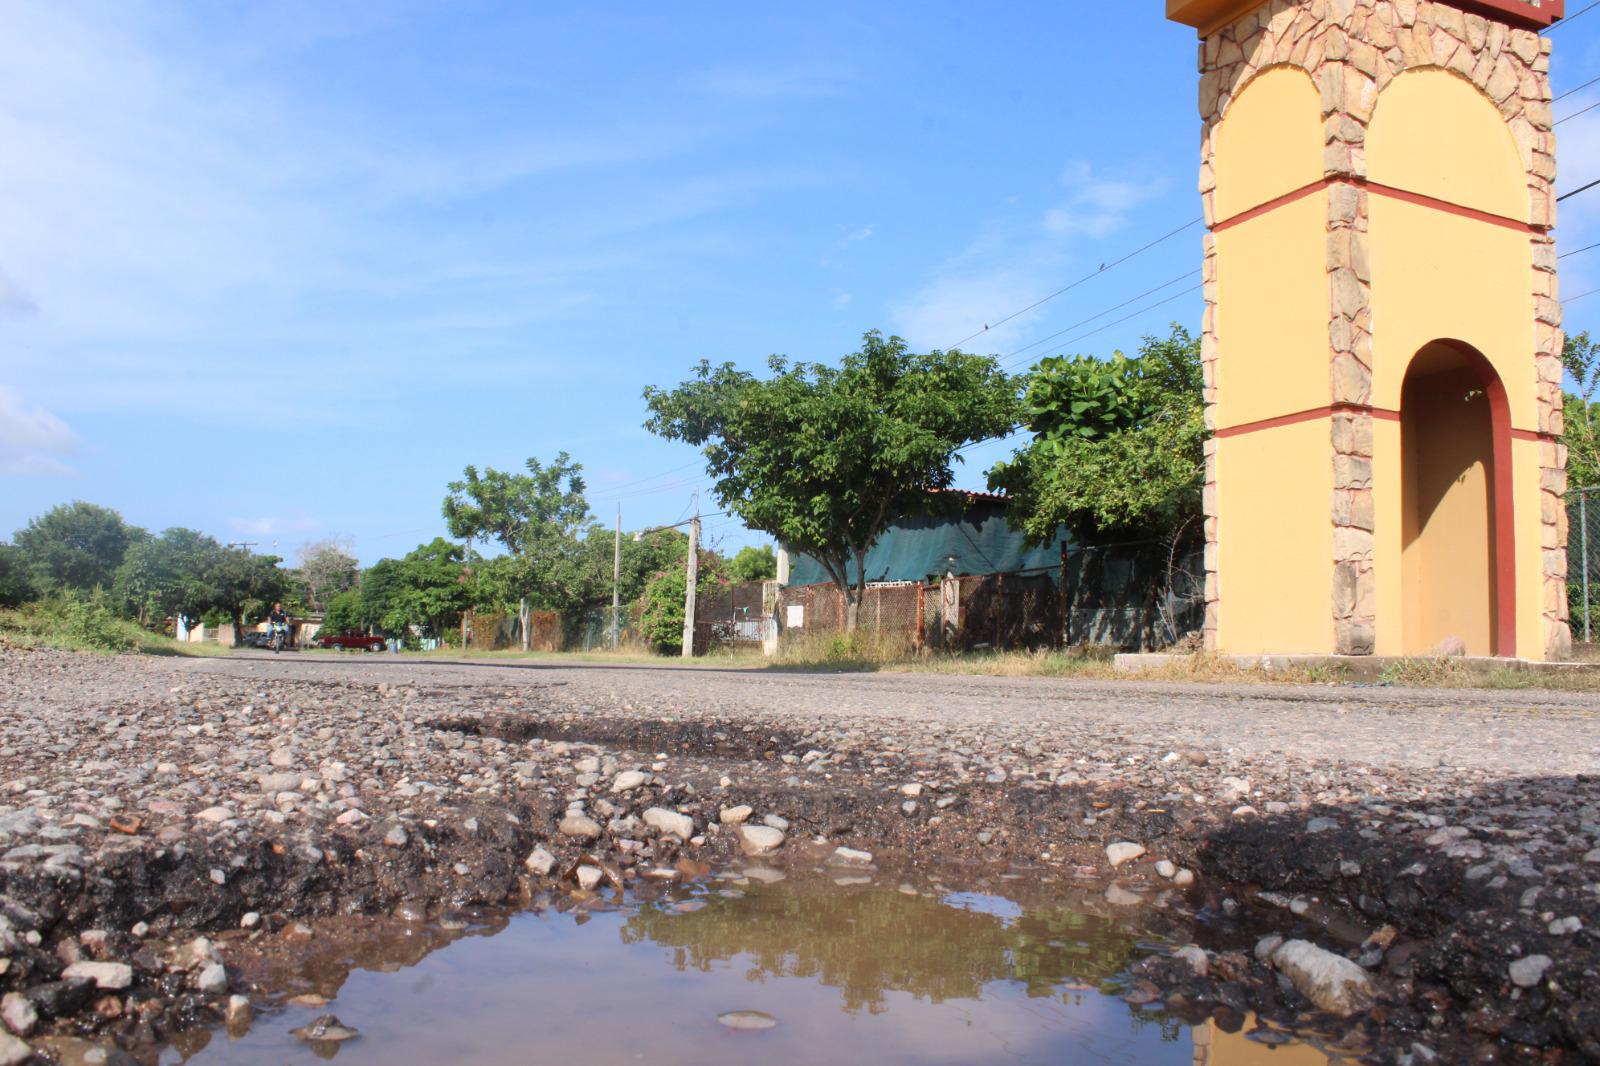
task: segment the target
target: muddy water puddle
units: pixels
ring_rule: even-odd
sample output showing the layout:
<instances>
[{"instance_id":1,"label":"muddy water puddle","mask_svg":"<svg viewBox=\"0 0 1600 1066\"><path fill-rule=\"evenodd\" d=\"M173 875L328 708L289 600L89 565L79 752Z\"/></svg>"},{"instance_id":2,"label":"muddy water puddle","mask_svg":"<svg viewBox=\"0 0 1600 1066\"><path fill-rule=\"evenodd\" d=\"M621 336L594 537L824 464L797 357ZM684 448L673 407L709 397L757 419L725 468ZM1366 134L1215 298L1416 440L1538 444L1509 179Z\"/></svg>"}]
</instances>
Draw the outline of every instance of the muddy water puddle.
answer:
<instances>
[{"instance_id":1,"label":"muddy water puddle","mask_svg":"<svg viewBox=\"0 0 1600 1066\"><path fill-rule=\"evenodd\" d=\"M1148 1066L1328 1066L1327 1055L1274 1033L1226 1032L1211 1023L1193 1029L1154 1005L1133 1006L1138 983L1128 970L1142 958L1177 946L1129 921L1049 902L1015 903L1001 881L963 892L944 887L770 879L733 876L677 887L653 901L553 900L525 912L421 924L380 921L348 944L306 931L249 974L261 987L256 1018L248 1027L194 1031L163 1052L162 1062L252 1066L337 1059L341 1064L538 1063L548 1062L684 1064L809 1063L1061 1063ZM305 1040L294 1033L344 1035L327 1017L360 1034L345 1040Z\"/></svg>"}]
</instances>

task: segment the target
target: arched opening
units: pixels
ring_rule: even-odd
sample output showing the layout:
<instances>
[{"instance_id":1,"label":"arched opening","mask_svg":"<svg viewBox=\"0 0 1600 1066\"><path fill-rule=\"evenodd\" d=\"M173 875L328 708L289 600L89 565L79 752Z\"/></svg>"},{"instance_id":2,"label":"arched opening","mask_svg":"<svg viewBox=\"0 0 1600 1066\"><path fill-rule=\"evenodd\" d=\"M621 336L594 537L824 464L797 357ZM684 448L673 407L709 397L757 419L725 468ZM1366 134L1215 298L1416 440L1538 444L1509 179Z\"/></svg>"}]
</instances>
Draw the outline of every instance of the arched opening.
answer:
<instances>
[{"instance_id":1,"label":"arched opening","mask_svg":"<svg viewBox=\"0 0 1600 1066\"><path fill-rule=\"evenodd\" d=\"M1402 387L1401 409L1404 650L1409 654L1425 653L1459 638L1469 655L1515 656L1515 593L1509 412L1504 388L1488 361L1475 348L1457 341L1441 340L1424 345L1409 364Z\"/></svg>"}]
</instances>

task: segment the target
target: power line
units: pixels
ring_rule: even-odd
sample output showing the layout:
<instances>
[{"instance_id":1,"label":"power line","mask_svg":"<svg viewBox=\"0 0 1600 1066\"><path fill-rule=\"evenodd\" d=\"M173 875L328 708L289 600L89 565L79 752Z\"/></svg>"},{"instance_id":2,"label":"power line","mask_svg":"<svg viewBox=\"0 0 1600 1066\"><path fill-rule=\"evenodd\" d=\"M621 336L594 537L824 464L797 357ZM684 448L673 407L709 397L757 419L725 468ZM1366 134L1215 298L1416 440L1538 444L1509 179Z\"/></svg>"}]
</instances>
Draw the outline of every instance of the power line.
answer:
<instances>
[{"instance_id":1,"label":"power line","mask_svg":"<svg viewBox=\"0 0 1600 1066\"><path fill-rule=\"evenodd\" d=\"M1573 14L1565 16L1562 20L1551 25L1541 32L1541 34L1547 34L1555 29L1566 25L1586 13L1600 6L1600 0L1596 0Z\"/></svg>"},{"instance_id":2,"label":"power line","mask_svg":"<svg viewBox=\"0 0 1600 1066\"><path fill-rule=\"evenodd\" d=\"M1095 271L994 322L948 346L952 350L969 341L1094 279L1174 237L1202 221L1202 218L1196 218L1112 262L1103 264Z\"/></svg>"},{"instance_id":3,"label":"power line","mask_svg":"<svg viewBox=\"0 0 1600 1066\"><path fill-rule=\"evenodd\" d=\"M1581 109L1553 122L1552 127L1558 126L1565 122L1589 112L1600 106L1600 103L1595 103Z\"/></svg>"},{"instance_id":4,"label":"power line","mask_svg":"<svg viewBox=\"0 0 1600 1066\"><path fill-rule=\"evenodd\" d=\"M1552 103L1558 102L1596 84L1600 84L1600 76L1585 83L1567 91L1553 98Z\"/></svg>"},{"instance_id":5,"label":"power line","mask_svg":"<svg viewBox=\"0 0 1600 1066\"><path fill-rule=\"evenodd\" d=\"M1196 285L1155 303L1149 305L1095 329L1079 335L1061 343L1062 348L1096 335L1148 312L1199 291L1203 286Z\"/></svg>"},{"instance_id":6,"label":"power line","mask_svg":"<svg viewBox=\"0 0 1600 1066\"><path fill-rule=\"evenodd\" d=\"M1196 285L1157 302L1148 305L1095 329L1078 335L1062 343L1062 347L1089 338L1150 311L1192 294L1200 290L1202 286ZM1002 440L1024 427L1019 425L1012 427L1004 433L994 435L971 442L955 450L954 454L960 454L972 449L991 442ZM1131 300L1108 310L1086 321L1092 321L1117 308L1125 305ZM1163 285L1156 288L1152 293L1168 286ZM1134 301L1143 297L1135 297ZM1035 347L1037 343L1028 347Z\"/></svg>"},{"instance_id":7,"label":"power line","mask_svg":"<svg viewBox=\"0 0 1600 1066\"><path fill-rule=\"evenodd\" d=\"M1589 251L1595 248L1600 247L1600 243L1596 243L1585 247L1561 254L1557 259L1564 259L1574 255Z\"/></svg>"},{"instance_id":8,"label":"power line","mask_svg":"<svg viewBox=\"0 0 1600 1066\"><path fill-rule=\"evenodd\" d=\"M1074 331L1111 313L1165 289L1193 275L1196 271L1190 270L1164 283L1121 303L1106 309L1090 317L1008 353L1004 358L1008 360L1029 350L1037 347L1067 333Z\"/></svg>"},{"instance_id":9,"label":"power line","mask_svg":"<svg viewBox=\"0 0 1600 1066\"><path fill-rule=\"evenodd\" d=\"M1600 288L1592 289L1577 296L1566 298L1561 301L1563 306L1569 305L1590 296L1600 293Z\"/></svg>"},{"instance_id":10,"label":"power line","mask_svg":"<svg viewBox=\"0 0 1600 1066\"><path fill-rule=\"evenodd\" d=\"M1560 195L1556 198L1558 203L1600 185L1600 180L1596 180L1589 183L1589 184Z\"/></svg>"},{"instance_id":11,"label":"power line","mask_svg":"<svg viewBox=\"0 0 1600 1066\"><path fill-rule=\"evenodd\" d=\"M698 464L700 460L696 459L657 474L631 480L614 485L606 486L603 493L594 498L598 499L609 499L612 495L635 486L648 483L689 468Z\"/></svg>"}]
</instances>

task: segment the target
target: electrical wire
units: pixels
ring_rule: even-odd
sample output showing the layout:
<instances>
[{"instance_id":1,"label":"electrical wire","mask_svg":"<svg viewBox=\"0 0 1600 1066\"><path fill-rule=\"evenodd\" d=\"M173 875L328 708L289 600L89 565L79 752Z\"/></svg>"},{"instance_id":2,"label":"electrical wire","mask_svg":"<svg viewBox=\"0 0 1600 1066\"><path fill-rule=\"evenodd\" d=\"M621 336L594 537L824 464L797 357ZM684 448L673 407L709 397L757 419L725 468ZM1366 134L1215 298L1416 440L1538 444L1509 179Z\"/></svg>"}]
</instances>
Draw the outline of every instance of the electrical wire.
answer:
<instances>
[{"instance_id":1,"label":"electrical wire","mask_svg":"<svg viewBox=\"0 0 1600 1066\"><path fill-rule=\"evenodd\" d=\"M1062 348L1098 334L1150 311L1192 294L1200 290L1203 286L1197 285L1149 305L1095 329L1071 338L1061 343Z\"/></svg>"},{"instance_id":2,"label":"electrical wire","mask_svg":"<svg viewBox=\"0 0 1600 1066\"><path fill-rule=\"evenodd\" d=\"M1563 17L1560 21L1553 24L1541 32L1541 35L1547 34L1555 29L1566 25L1586 13L1600 6L1600 0L1596 0L1573 14Z\"/></svg>"},{"instance_id":3,"label":"electrical wire","mask_svg":"<svg viewBox=\"0 0 1600 1066\"><path fill-rule=\"evenodd\" d=\"M1103 264L1095 271L992 323L985 324L982 328L947 347L953 349L967 342L1094 279L1174 237L1201 222L1203 218L1196 218L1112 262Z\"/></svg>"},{"instance_id":4,"label":"electrical wire","mask_svg":"<svg viewBox=\"0 0 1600 1066\"><path fill-rule=\"evenodd\" d=\"M1064 334L1069 333L1120 309L1154 294L1192 276L1196 271L1190 270L1176 277L1130 299L1106 309L1090 317L1008 353L1004 358L1009 360L1018 355L1044 344Z\"/></svg>"},{"instance_id":5,"label":"electrical wire","mask_svg":"<svg viewBox=\"0 0 1600 1066\"><path fill-rule=\"evenodd\" d=\"M1600 185L1600 180L1596 180L1589 183L1589 184L1560 195L1556 198L1558 203Z\"/></svg>"},{"instance_id":6,"label":"electrical wire","mask_svg":"<svg viewBox=\"0 0 1600 1066\"><path fill-rule=\"evenodd\" d=\"M1567 91L1553 98L1552 103L1558 102L1583 90L1600 83L1600 76L1585 83Z\"/></svg>"},{"instance_id":7,"label":"electrical wire","mask_svg":"<svg viewBox=\"0 0 1600 1066\"><path fill-rule=\"evenodd\" d=\"M1566 298L1561 301L1564 307L1593 295L1600 293L1600 288L1592 289L1577 296Z\"/></svg>"},{"instance_id":8,"label":"electrical wire","mask_svg":"<svg viewBox=\"0 0 1600 1066\"><path fill-rule=\"evenodd\" d=\"M1596 243L1568 252L1558 255L1558 259L1563 259L1589 251L1595 248L1600 247L1600 243Z\"/></svg>"},{"instance_id":9,"label":"electrical wire","mask_svg":"<svg viewBox=\"0 0 1600 1066\"><path fill-rule=\"evenodd\" d=\"M1579 116L1594 110L1600 106L1600 102L1597 102L1561 118L1552 123L1552 128Z\"/></svg>"}]
</instances>

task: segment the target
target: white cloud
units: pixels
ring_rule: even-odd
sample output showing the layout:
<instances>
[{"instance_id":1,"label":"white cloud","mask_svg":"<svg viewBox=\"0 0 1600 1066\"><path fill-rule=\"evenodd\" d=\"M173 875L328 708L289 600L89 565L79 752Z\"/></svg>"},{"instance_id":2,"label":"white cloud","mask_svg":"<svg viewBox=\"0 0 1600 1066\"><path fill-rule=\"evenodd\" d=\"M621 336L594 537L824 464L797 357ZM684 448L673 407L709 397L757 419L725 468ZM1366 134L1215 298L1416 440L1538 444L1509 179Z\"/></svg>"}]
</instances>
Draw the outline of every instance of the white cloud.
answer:
<instances>
[{"instance_id":1,"label":"white cloud","mask_svg":"<svg viewBox=\"0 0 1600 1066\"><path fill-rule=\"evenodd\" d=\"M25 405L18 392L0 385L0 476L72 476L77 472L63 460L76 454L79 448L78 437L63 420L40 407Z\"/></svg>"},{"instance_id":2,"label":"white cloud","mask_svg":"<svg viewBox=\"0 0 1600 1066\"><path fill-rule=\"evenodd\" d=\"M229 524L237 533L248 536L263 537L297 534L307 534L321 531L324 527L322 521L311 518L285 518L273 516L264 516L251 518L229 518Z\"/></svg>"},{"instance_id":3,"label":"white cloud","mask_svg":"<svg viewBox=\"0 0 1600 1066\"><path fill-rule=\"evenodd\" d=\"M1099 178L1087 164L1079 163L1068 168L1061 180L1071 191L1064 203L1049 209L1043 218L1044 229L1050 233L1099 239L1108 236L1122 228L1133 208L1159 195L1165 183L1161 180L1141 181Z\"/></svg>"},{"instance_id":4,"label":"white cloud","mask_svg":"<svg viewBox=\"0 0 1600 1066\"><path fill-rule=\"evenodd\" d=\"M866 241L872 237L874 229L872 225L866 225L846 235L844 239L844 244Z\"/></svg>"},{"instance_id":5,"label":"white cloud","mask_svg":"<svg viewBox=\"0 0 1600 1066\"><path fill-rule=\"evenodd\" d=\"M282 419L326 417L328 405L299 385L314 372L323 397L372 383L370 349L388 350L385 367L401 382L429 343L482 344L484 376L493 370L493 345L518 327L577 315L610 274L682 252L646 232L815 179L806 174L731 172L674 176L643 197L612 196L549 219L547 240L532 249L470 227L441 228L433 208L455 208L508 186L565 172L630 172L634 163L680 153L726 132L710 114L663 122L636 115L565 130L551 124L516 125L474 137L440 134L356 93L311 100L296 97L297 81L272 77L310 42L361 34L393 14L314 17L305 25L234 34L163 5L127 0L101 7L20 1L7 6L0 52L7 90L0 102L0 142L8 146L0 173L0 326L28 316L27 332L0 339L14 383L49 401L69 389L59 369L71 359L74 410L212 415L221 410L270 408ZM561 366L523 351L510 366L520 376Z\"/></svg>"},{"instance_id":6,"label":"white cloud","mask_svg":"<svg viewBox=\"0 0 1600 1066\"><path fill-rule=\"evenodd\" d=\"M1002 355L1028 341L1035 325L1053 309L1048 306L1015 314L1059 287L1070 273L1094 267L1083 254L1084 244L1115 235L1129 223L1135 208L1159 195L1166 182L1103 177L1085 163L1069 165L1060 181L1070 189L1064 201L1021 222L986 222L968 246L946 261L920 289L890 309L896 331L917 348L959 346L965 350Z\"/></svg>"},{"instance_id":7,"label":"white cloud","mask_svg":"<svg viewBox=\"0 0 1600 1066\"><path fill-rule=\"evenodd\" d=\"M998 355L1017 343L1023 331L1037 316L1031 312L989 329L987 324L1045 294L1037 278L1015 270L1000 268L987 270L960 270L932 280L907 300L891 308L896 333L904 336L914 349L946 348L958 345L965 351ZM962 340L975 333L981 334L970 340Z\"/></svg>"},{"instance_id":8,"label":"white cloud","mask_svg":"<svg viewBox=\"0 0 1600 1066\"><path fill-rule=\"evenodd\" d=\"M832 303L835 309L839 310L843 310L849 306L852 301L852 294L840 292L833 297Z\"/></svg>"}]
</instances>

